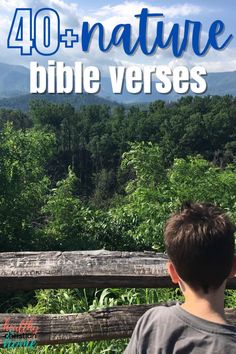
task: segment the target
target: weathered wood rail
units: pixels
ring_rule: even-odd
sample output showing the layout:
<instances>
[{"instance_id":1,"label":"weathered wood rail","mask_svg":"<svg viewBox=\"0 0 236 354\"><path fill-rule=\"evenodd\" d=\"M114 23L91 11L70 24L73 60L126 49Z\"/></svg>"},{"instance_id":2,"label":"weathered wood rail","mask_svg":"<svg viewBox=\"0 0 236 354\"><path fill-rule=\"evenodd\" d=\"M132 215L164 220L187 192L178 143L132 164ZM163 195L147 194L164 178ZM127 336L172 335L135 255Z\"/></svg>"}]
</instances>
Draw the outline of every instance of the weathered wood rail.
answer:
<instances>
[{"instance_id":1,"label":"weathered wood rail","mask_svg":"<svg viewBox=\"0 0 236 354\"><path fill-rule=\"evenodd\" d=\"M125 287L171 287L172 285L166 271L166 263L167 259L165 255L148 252L143 253L127 252L110 252L102 250L98 251L60 252L33 252L11 253L4 253L0 254L0 291L21 289L20 290L55 288L88 288Z\"/></svg>"},{"instance_id":2,"label":"weathered wood rail","mask_svg":"<svg viewBox=\"0 0 236 354\"><path fill-rule=\"evenodd\" d=\"M156 305L132 305L130 306L124 306L112 307L87 313L58 315L33 315L27 316L19 314L5 315L0 314L0 323L4 323L5 319L8 318L11 324L19 325L22 320L32 320L32 326L37 327L39 332L34 337L38 345L53 344L53 345L58 344L89 341L94 340L103 340L129 338L131 335L136 323L145 311L155 306ZM226 309L226 314L228 321L232 324L236 325L236 309ZM3 326L0 326L0 344L4 339L7 332L3 330Z\"/></svg>"},{"instance_id":3,"label":"weathered wood rail","mask_svg":"<svg viewBox=\"0 0 236 354\"><path fill-rule=\"evenodd\" d=\"M0 291L27 290L51 288L99 288L114 287L167 288L173 286L166 271L167 256L150 252L139 253L133 252L110 252L101 250L99 251L59 252L32 252L10 253L0 253ZM40 315L0 314L0 348L6 338L7 329L13 329L21 323L30 323L31 328L37 328L37 332L32 338L40 345L78 342L96 340L123 338L129 337L139 317L148 309L155 305L134 305L108 308L87 313L60 315ZM236 309L226 309L227 320L236 326ZM229 281L226 287L236 289L236 278Z\"/></svg>"},{"instance_id":4,"label":"weathered wood rail","mask_svg":"<svg viewBox=\"0 0 236 354\"><path fill-rule=\"evenodd\" d=\"M101 250L99 251L51 252L30 252L8 253L0 253L0 291L17 290L24 290L66 288L101 288L114 287L167 288L174 287L167 273L166 268L167 257L165 255L152 252L146 252L142 253L134 252L112 252ZM232 288L236 289L236 277L228 282L228 288Z\"/></svg>"}]
</instances>

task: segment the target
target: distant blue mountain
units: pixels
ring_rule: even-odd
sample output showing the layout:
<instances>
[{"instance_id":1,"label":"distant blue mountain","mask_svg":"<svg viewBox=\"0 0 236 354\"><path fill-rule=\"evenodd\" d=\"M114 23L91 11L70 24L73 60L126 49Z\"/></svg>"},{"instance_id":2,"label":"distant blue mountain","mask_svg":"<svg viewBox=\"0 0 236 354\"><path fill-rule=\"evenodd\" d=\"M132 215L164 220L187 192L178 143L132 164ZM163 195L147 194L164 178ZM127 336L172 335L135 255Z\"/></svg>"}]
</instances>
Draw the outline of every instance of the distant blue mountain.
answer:
<instances>
[{"instance_id":1,"label":"distant blue mountain","mask_svg":"<svg viewBox=\"0 0 236 354\"><path fill-rule=\"evenodd\" d=\"M29 71L28 69L22 66L14 65L10 65L2 63L0 63L0 97L2 98L6 97L7 98L13 96L21 95L27 93L29 93L29 80L30 76Z\"/></svg>"},{"instance_id":2,"label":"distant blue mountain","mask_svg":"<svg viewBox=\"0 0 236 354\"><path fill-rule=\"evenodd\" d=\"M41 99L55 103L69 103L77 109L84 105L96 105L103 104L112 105L116 104L116 103L104 98L97 95L83 94L29 94L30 73L28 69L22 66L4 64L0 62L0 108L18 109L23 111L27 111L29 107L30 100L37 100Z\"/></svg>"},{"instance_id":3,"label":"distant blue mountain","mask_svg":"<svg viewBox=\"0 0 236 354\"><path fill-rule=\"evenodd\" d=\"M32 100L43 100L54 103L59 104L63 104L67 103L72 105L77 111L81 106L94 105L101 105L105 104L110 106L117 105L117 103L107 99L100 97L96 95L84 94L26 94L28 95L23 95L5 98L0 99L0 108L3 108L16 110L20 110L25 112L28 111L30 102Z\"/></svg>"},{"instance_id":4,"label":"distant blue mountain","mask_svg":"<svg viewBox=\"0 0 236 354\"><path fill-rule=\"evenodd\" d=\"M173 101L177 100L183 96L174 92L167 94L158 94L154 86L156 82L153 82L152 93L148 94L141 93L136 95L128 93L124 85L123 94L113 94L112 91L111 83L109 78L104 78L102 84L102 89L100 95L107 98L107 99L111 99L119 103L149 103L159 99L166 101ZM220 95L218 96L231 95L236 96L236 71L231 72L209 73L206 78L208 88L205 95Z\"/></svg>"},{"instance_id":5,"label":"distant blue mountain","mask_svg":"<svg viewBox=\"0 0 236 354\"><path fill-rule=\"evenodd\" d=\"M171 94L165 95L158 94L153 86L152 94L144 94L142 93L135 95L128 93L124 86L123 94L117 95L112 93L110 78L102 78L101 90L99 95L90 95L86 94L80 95L37 95L38 98L54 101L70 102L78 107L82 104L94 104L105 103L107 104L116 102L125 104L132 103L148 103L160 99L167 101L171 101L179 99L181 96L172 92ZM0 107L18 108L26 110L28 106L28 101L37 96L29 94L29 83L30 77L29 70L22 66L0 63ZM236 96L236 71L233 72L209 73L206 79L208 84L207 95L218 95L222 96L227 94Z\"/></svg>"}]
</instances>

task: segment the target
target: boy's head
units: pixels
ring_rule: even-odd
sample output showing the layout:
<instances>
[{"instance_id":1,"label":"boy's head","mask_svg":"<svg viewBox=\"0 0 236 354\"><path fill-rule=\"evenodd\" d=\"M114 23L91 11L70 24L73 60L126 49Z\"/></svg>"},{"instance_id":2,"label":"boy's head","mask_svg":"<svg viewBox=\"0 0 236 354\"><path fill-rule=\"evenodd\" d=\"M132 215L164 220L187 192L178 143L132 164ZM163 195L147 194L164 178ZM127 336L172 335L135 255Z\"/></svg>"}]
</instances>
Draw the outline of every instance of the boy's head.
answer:
<instances>
[{"instance_id":1,"label":"boy's head","mask_svg":"<svg viewBox=\"0 0 236 354\"><path fill-rule=\"evenodd\" d=\"M232 269L234 260L234 227L224 212L212 204L198 203L194 204L189 202L183 206L181 211L171 216L167 222L164 235L166 251L180 278L195 290L202 290L206 293L211 289L218 289L228 277Z\"/></svg>"}]
</instances>

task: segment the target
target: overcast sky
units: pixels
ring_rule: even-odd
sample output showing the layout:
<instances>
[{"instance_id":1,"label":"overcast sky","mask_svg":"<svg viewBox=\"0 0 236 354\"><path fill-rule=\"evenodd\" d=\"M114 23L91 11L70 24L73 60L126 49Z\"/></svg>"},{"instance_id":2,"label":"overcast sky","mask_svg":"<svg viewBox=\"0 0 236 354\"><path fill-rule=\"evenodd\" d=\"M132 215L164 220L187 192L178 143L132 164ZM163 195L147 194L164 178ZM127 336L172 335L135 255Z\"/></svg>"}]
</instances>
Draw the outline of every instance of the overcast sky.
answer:
<instances>
[{"instance_id":1,"label":"overcast sky","mask_svg":"<svg viewBox=\"0 0 236 354\"><path fill-rule=\"evenodd\" d=\"M99 67L102 71L106 72L109 65L167 65L174 66L183 64L191 67L195 65L204 65L209 72L236 70L236 26L235 21L236 0L217 0L213 1L193 0L189 2L183 0L137 1L98 0L94 1L86 0L73 0L22 0L19 5L19 0L1 0L0 5L0 62L22 65L28 66L30 61L35 60L45 66L48 59L63 60L66 64L71 65L76 61L83 61L85 65L94 65ZM134 30L134 36L137 32L138 26L138 20L134 18L134 15L140 12L143 7L148 7L150 12L162 12L165 16L166 30L170 29L172 24L176 22L183 24L186 19L198 21L201 21L203 25L203 39L206 38L209 26L214 20L219 19L223 20L226 26L225 33L225 38L230 34L234 34L234 39L226 50L217 52L212 50L204 57L200 58L196 57L189 49L181 59L174 58L170 50L166 50L147 58L139 49L135 55L130 57L124 54L122 47L113 49L108 53L100 53L95 37L89 53L82 53L80 45L76 44L74 49L65 49L62 45L57 55L50 57L43 57L35 54L31 57L21 57L18 49L7 49L6 43L11 23L16 7L31 7L35 12L38 8L49 7L56 9L61 17L61 28L73 28L80 34L81 23L85 20L90 22L91 24L98 21L103 23L106 29L108 38L113 27L119 23L132 23ZM152 19L150 26L150 41L155 31L155 21Z\"/></svg>"}]
</instances>

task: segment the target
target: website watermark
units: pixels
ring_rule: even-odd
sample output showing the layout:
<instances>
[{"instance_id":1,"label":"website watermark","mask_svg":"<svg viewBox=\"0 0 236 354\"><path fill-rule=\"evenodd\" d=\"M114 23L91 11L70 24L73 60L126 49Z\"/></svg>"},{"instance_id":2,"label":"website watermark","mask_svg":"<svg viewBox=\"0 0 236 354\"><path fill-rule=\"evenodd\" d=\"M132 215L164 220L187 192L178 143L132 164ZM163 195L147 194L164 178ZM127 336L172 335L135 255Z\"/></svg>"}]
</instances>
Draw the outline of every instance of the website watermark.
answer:
<instances>
[{"instance_id":1,"label":"website watermark","mask_svg":"<svg viewBox=\"0 0 236 354\"><path fill-rule=\"evenodd\" d=\"M10 317L6 317L3 324L1 325L2 329L5 333L2 345L3 349L7 349L24 348L33 349L36 347L37 343L36 336L39 330L39 328L38 327L33 325L33 321L30 317L30 319L24 319L19 322L19 324L11 323L11 319Z\"/></svg>"}]
</instances>

